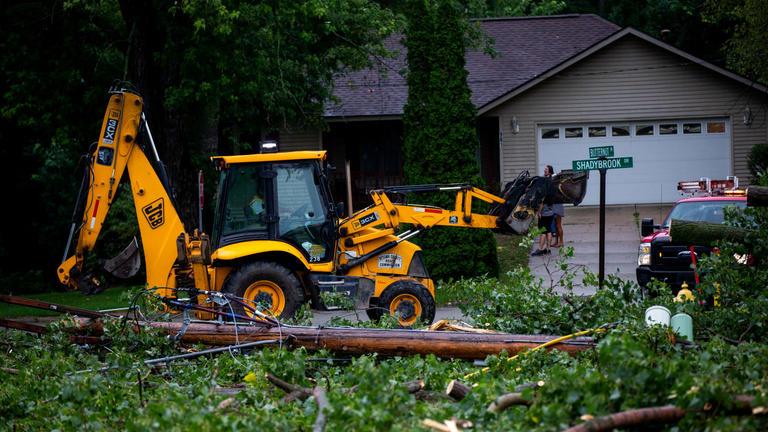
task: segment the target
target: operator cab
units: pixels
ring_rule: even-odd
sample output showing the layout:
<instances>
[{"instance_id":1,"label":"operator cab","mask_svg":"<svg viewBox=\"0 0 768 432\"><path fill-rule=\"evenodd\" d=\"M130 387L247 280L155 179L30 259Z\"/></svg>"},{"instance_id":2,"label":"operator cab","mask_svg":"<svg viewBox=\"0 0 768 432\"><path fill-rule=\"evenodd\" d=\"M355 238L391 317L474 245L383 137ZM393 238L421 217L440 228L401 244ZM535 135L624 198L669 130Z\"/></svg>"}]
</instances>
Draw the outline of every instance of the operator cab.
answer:
<instances>
[{"instance_id":1,"label":"operator cab","mask_svg":"<svg viewBox=\"0 0 768 432\"><path fill-rule=\"evenodd\" d=\"M330 262L334 257L335 245L333 209L321 165L326 152L289 152L285 153L269 153L239 156L216 157L212 158L221 173L218 191L218 199L212 235L212 245L214 249L237 243L260 240L274 240L288 243L301 252L310 263Z\"/></svg>"}]
</instances>

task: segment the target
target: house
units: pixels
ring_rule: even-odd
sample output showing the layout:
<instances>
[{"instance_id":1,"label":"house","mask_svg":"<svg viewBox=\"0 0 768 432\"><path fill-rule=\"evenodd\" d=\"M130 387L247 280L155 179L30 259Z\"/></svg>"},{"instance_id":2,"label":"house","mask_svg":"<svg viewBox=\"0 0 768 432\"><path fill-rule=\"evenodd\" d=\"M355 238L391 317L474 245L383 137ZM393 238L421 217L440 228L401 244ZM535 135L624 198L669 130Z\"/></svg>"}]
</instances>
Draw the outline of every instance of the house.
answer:
<instances>
[{"instance_id":1,"label":"house","mask_svg":"<svg viewBox=\"0 0 768 432\"><path fill-rule=\"evenodd\" d=\"M674 202L678 199L677 182L703 177L718 178L736 174L745 183L749 176L746 159L752 145L768 142L768 90L765 86L702 60L635 29L619 27L595 15L562 15L558 16L487 19L479 20L483 30L495 40L496 58L476 51L467 51L466 64L473 102L478 110L479 159L488 190L496 192L524 170L541 175L546 164L553 165L556 171L572 168L573 161L589 159L589 147L613 146L615 157L632 156L634 167L607 171L606 203L615 204ZM394 36L389 43L401 52L398 58L381 62L385 73L375 70L358 71L337 78L335 91L340 103L328 104L325 115L330 131L280 131L281 151L327 148L330 160L342 169L349 160L352 184L357 193L356 206L366 187L398 184L402 179L400 152L402 128L401 116L407 99L407 87L400 73L405 64L405 49ZM598 203L598 175L592 175L584 205ZM336 174L345 179L344 168Z\"/></svg>"}]
</instances>

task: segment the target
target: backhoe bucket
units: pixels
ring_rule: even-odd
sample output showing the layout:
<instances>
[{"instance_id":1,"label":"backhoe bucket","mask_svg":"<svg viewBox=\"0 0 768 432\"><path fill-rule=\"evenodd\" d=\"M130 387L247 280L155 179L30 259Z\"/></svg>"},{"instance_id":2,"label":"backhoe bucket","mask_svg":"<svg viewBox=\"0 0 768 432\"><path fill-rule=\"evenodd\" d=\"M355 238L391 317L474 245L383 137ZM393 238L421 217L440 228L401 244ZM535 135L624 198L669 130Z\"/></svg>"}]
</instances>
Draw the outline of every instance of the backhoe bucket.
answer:
<instances>
[{"instance_id":1,"label":"backhoe bucket","mask_svg":"<svg viewBox=\"0 0 768 432\"><path fill-rule=\"evenodd\" d=\"M116 277L124 279L130 278L136 274L140 268L141 264L140 253L139 255L138 244L136 237L134 237L130 244L117 256L109 260L104 263L104 270Z\"/></svg>"}]
</instances>

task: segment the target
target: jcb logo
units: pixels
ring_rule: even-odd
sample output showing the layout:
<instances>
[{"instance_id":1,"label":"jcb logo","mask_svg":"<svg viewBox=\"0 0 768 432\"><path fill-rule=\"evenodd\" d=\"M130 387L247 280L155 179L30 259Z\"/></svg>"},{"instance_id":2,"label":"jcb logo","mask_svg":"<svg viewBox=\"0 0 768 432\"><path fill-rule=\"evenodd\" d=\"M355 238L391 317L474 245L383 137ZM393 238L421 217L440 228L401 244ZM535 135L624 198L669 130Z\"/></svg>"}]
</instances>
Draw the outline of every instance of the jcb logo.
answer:
<instances>
[{"instance_id":1,"label":"jcb logo","mask_svg":"<svg viewBox=\"0 0 768 432\"><path fill-rule=\"evenodd\" d=\"M164 211L163 198L159 198L143 208L142 211L148 223L152 229L155 229L162 225L164 221Z\"/></svg>"}]
</instances>

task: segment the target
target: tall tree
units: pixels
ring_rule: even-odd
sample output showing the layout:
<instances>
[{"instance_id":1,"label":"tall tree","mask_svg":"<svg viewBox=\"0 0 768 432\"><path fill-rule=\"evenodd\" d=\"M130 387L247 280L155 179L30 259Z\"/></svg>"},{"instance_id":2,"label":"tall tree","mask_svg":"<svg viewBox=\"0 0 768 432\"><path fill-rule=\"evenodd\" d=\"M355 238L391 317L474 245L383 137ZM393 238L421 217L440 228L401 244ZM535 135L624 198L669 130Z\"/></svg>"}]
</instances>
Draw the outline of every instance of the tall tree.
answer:
<instances>
[{"instance_id":1,"label":"tall tree","mask_svg":"<svg viewBox=\"0 0 768 432\"><path fill-rule=\"evenodd\" d=\"M704 18L710 23L731 22L728 41L722 48L730 68L764 84L768 84L768 6L764 0L705 0L706 7Z\"/></svg>"},{"instance_id":2,"label":"tall tree","mask_svg":"<svg viewBox=\"0 0 768 432\"><path fill-rule=\"evenodd\" d=\"M475 157L479 145L475 125L477 112L471 101L465 66L465 51L468 43L466 22L459 12L459 5L451 0L409 0L406 15L406 38L408 69L407 81L409 88L408 101L404 109L404 171L406 184L415 184L465 182L482 187L479 165ZM484 274L496 275L498 271L495 240L489 230L436 228L422 235L418 242L423 246L426 263L436 279ZM426 203L443 207L451 207L454 203L451 197L444 194L433 194L422 198Z\"/></svg>"},{"instance_id":3,"label":"tall tree","mask_svg":"<svg viewBox=\"0 0 768 432\"><path fill-rule=\"evenodd\" d=\"M3 184L17 185L7 195L8 202L27 203L13 221L14 229L0 231L0 274L4 278L14 275L51 276L44 281L54 287L55 271L65 243L79 178L73 174L80 156L95 139L105 107L107 87L114 78L130 80L145 100L145 108L161 157L167 163L184 219L192 225L196 217L195 174L211 153L247 152L263 136L286 125L318 124L323 105L332 95L333 74L367 64L370 54L382 55L386 52L381 42L397 25L393 15L370 0L211 0L206 2L187 0L97 0L87 1L33 0L24 2L0 2L0 66L0 126L0 156L12 163L2 171ZM108 228L131 220L130 205L114 205L107 221ZM121 225L114 235L125 235ZM120 207L129 213L116 215Z\"/></svg>"},{"instance_id":4,"label":"tall tree","mask_svg":"<svg viewBox=\"0 0 768 432\"><path fill-rule=\"evenodd\" d=\"M367 0L292 1L268 0L244 2L221 0L206 1L120 0L121 11L131 35L128 77L145 97L148 111L161 134L161 154L175 156L168 159L169 171L181 204L182 219L189 221L194 220L195 168L203 157L218 150L228 153L255 150L255 143L265 135L287 126L301 126L320 122L324 102L332 97L333 75L347 68L358 68L366 65L370 54L384 54L381 39L393 30L394 21L390 13Z\"/></svg>"}]
</instances>

